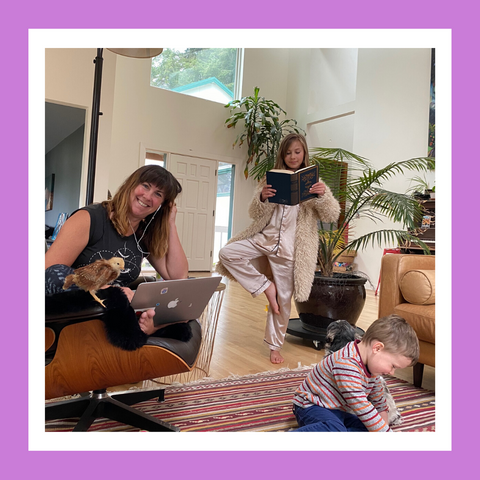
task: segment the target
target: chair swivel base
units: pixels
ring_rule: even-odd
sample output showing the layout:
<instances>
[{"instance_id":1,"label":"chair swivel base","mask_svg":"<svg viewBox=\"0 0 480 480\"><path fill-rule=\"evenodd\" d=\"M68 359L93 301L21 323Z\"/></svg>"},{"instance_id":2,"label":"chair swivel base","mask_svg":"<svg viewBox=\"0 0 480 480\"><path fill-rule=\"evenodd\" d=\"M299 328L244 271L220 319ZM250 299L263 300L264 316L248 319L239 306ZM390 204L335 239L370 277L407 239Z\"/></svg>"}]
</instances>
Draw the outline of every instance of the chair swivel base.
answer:
<instances>
[{"instance_id":1,"label":"chair swivel base","mask_svg":"<svg viewBox=\"0 0 480 480\"><path fill-rule=\"evenodd\" d=\"M65 401L47 404L45 408L45 417L46 421L64 418L81 417L72 431L87 431L94 421L98 418L106 418L126 424L142 430L153 431L180 431L180 429L168 423L145 414L140 411L130 407L130 405L157 397L159 402L164 401L164 390L153 390L114 395L109 395L105 389L95 390L89 395Z\"/></svg>"}]
</instances>

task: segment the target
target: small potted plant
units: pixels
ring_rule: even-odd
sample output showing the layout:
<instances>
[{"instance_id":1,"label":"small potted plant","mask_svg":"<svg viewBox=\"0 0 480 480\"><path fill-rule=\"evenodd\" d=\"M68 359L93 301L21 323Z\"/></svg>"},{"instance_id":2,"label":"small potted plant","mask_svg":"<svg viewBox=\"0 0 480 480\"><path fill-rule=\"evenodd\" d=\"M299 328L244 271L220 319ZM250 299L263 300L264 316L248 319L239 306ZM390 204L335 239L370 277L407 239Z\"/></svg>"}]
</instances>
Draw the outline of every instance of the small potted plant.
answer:
<instances>
[{"instance_id":1,"label":"small potted plant","mask_svg":"<svg viewBox=\"0 0 480 480\"><path fill-rule=\"evenodd\" d=\"M411 194L419 200L435 199L435 184L431 188L429 183L425 177L416 176L410 179L413 184L406 192Z\"/></svg>"}]
</instances>

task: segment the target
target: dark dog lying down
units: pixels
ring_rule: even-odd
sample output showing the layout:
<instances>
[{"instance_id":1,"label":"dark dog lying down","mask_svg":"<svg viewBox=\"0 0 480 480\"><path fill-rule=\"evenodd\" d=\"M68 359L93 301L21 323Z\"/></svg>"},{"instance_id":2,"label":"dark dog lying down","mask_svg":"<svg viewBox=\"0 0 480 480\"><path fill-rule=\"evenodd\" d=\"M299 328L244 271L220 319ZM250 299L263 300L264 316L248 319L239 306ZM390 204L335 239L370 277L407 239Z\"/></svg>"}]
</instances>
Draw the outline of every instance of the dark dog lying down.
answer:
<instances>
[{"instance_id":1,"label":"dark dog lying down","mask_svg":"<svg viewBox=\"0 0 480 480\"><path fill-rule=\"evenodd\" d=\"M358 334L356 328L345 320L338 320L331 323L327 328L325 348L325 357L342 348L348 343L357 339L361 339L361 335ZM385 393L389 410L388 419L390 425L400 425L402 422L401 415L397 408L390 392L383 377L380 377Z\"/></svg>"}]
</instances>

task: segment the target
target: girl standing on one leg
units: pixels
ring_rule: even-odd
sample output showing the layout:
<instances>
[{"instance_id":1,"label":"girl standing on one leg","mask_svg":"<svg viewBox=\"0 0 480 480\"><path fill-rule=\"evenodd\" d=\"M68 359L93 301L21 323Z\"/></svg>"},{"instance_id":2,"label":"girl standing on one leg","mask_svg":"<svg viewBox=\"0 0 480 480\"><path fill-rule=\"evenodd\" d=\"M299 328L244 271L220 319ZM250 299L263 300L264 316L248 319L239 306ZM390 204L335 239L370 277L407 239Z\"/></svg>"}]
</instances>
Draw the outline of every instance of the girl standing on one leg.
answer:
<instances>
[{"instance_id":1,"label":"girl standing on one leg","mask_svg":"<svg viewBox=\"0 0 480 480\"><path fill-rule=\"evenodd\" d=\"M270 349L270 361L275 364L285 361L280 353L284 340L290 315L292 295L298 301L307 301L314 278L319 240L317 221L330 222L337 221L340 211L339 203L321 180L311 187L310 192L319 196L294 206L269 203L268 199L274 196L276 191L267 183L265 177L259 184L249 208L249 214L254 221L248 228L231 239L225 247L220 250L217 271L221 274L237 281L255 297L262 293L266 294L269 304L264 340ZM277 156L275 168L296 171L309 165L308 148L304 136L299 134L289 134L282 141ZM272 280L266 277L270 270Z\"/></svg>"}]
</instances>

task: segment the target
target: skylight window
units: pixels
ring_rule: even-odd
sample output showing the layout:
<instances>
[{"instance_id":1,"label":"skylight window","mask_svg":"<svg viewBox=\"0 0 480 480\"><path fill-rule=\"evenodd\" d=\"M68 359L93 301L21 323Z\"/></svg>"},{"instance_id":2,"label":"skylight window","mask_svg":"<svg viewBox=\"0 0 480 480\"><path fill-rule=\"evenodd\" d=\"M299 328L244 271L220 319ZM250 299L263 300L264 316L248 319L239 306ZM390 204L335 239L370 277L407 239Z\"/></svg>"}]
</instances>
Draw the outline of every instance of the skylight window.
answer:
<instances>
[{"instance_id":1,"label":"skylight window","mask_svg":"<svg viewBox=\"0 0 480 480\"><path fill-rule=\"evenodd\" d=\"M165 48L162 54L152 59L150 86L161 88L225 104L238 97L235 93L239 86L238 81L241 59L241 49L231 48L199 48L173 49Z\"/></svg>"}]
</instances>

